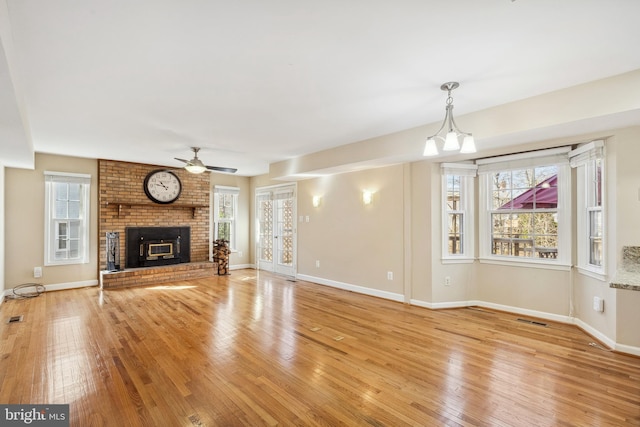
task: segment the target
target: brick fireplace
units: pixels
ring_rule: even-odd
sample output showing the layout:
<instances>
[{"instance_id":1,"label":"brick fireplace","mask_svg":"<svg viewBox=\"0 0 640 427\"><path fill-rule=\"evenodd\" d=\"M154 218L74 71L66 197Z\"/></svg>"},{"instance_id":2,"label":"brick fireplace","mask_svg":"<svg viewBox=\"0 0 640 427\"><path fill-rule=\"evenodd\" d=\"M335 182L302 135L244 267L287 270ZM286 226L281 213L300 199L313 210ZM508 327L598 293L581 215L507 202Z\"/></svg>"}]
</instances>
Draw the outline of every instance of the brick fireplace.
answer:
<instances>
[{"instance_id":1,"label":"brick fireplace","mask_svg":"<svg viewBox=\"0 0 640 427\"><path fill-rule=\"evenodd\" d=\"M171 204L157 204L148 199L143 188L144 179L150 171L163 168L159 166L99 159L99 234L100 238L99 262L103 287L108 289L109 282L117 283L117 287L156 283L213 275L213 264L209 262L209 247L210 177L208 173L200 174L191 174L182 169L171 169L182 181L182 191L178 200ZM119 257L123 266L127 259L126 230L131 227L143 228L170 227L189 228L189 259L187 263L161 266L151 265L140 266L141 268L127 268L122 272L106 273L107 261L106 232L119 232L121 241ZM168 251L167 246L154 246L155 251ZM130 277L135 279L122 281L122 277Z\"/></svg>"}]
</instances>

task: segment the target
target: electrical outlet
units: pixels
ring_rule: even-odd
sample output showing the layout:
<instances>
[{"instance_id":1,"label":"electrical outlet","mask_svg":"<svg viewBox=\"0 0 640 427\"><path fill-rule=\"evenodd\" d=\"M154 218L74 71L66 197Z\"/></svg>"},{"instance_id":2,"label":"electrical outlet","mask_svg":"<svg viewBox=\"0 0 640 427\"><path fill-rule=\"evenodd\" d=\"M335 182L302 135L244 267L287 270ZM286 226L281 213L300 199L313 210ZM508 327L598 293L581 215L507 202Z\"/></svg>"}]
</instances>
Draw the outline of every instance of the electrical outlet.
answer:
<instances>
[{"instance_id":1,"label":"electrical outlet","mask_svg":"<svg viewBox=\"0 0 640 427\"><path fill-rule=\"evenodd\" d=\"M318 268L320 267L320 261L318 260L317 259L315 263L317 269Z\"/></svg>"},{"instance_id":2,"label":"electrical outlet","mask_svg":"<svg viewBox=\"0 0 640 427\"><path fill-rule=\"evenodd\" d=\"M238 252L238 257L242 258L241 257L243 256L243 252L241 251Z\"/></svg>"},{"instance_id":3,"label":"electrical outlet","mask_svg":"<svg viewBox=\"0 0 640 427\"><path fill-rule=\"evenodd\" d=\"M33 277L36 278L41 278L42 276L42 267L34 267L33 273Z\"/></svg>"},{"instance_id":4,"label":"electrical outlet","mask_svg":"<svg viewBox=\"0 0 640 427\"><path fill-rule=\"evenodd\" d=\"M444 285L447 286L451 286L451 280L450 276L446 276L445 278Z\"/></svg>"},{"instance_id":5,"label":"electrical outlet","mask_svg":"<svg viewBox=\"0 0 640 427\"><path fill-rule=\"evenodd\" d=\"M599 312L603 312L604 310L604 300L601 298L597 296L596 295L593 299L593 307L594 311Z\"/></svg>"},{"instance_id":6,"label":"electrical outlet","mask_svg":"<svg viewBox=\"0 0 640 427\"><path fill-rule=\"evenodd\" d=\"M387 274L387 279L389 280L393 280L393 273L392 271L388 271Z\"/></svg>"}]
</instances>

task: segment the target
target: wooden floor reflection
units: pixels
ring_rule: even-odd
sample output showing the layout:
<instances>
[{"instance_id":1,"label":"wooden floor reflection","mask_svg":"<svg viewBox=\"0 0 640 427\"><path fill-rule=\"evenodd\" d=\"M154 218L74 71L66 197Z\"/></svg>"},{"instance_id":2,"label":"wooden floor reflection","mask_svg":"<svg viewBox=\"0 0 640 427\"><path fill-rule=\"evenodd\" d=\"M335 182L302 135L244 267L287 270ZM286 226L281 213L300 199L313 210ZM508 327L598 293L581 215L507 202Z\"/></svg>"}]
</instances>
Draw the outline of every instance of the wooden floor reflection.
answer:
<instances>
[{"instance_id":1,"label":"wooden floor reflection","mask_svg":"<svg viewBox=\"0 0 640 427\"><path fill-rule=\"evenodd\" d=\"M34 299L8 301L0 306L0 403L69 403L72 426L257 426L268 425L477 426L640 425L640 358L613 353L588 345L595 340L573 326L548 322L546 327L517 320L519 316L471 308L434 311L300 281L294 282L255 270L239 270L228 276L179 282L161 286L107 291L91 288L46 293ZM24 314L23 322L6 324L6 318Z\"/></svg>"}]
</instances>

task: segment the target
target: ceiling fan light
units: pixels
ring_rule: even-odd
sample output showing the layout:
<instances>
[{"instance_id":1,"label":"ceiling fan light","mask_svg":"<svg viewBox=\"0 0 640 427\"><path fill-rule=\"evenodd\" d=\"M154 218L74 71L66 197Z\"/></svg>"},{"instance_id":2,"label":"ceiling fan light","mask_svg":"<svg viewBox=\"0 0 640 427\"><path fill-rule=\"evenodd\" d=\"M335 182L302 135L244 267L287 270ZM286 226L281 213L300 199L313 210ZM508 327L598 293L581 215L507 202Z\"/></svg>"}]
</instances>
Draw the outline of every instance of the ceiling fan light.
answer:
<instances>
[{"instance_id":1,"label":"ceiling fan light","mask_svg":"<svg viewBox=\"0 0 640 427\"><path fill-rule=\"evenodd\" d=\"M206 171L206 167L204 165L198 164L189 164L185 166L185 169L189 172L194 174L198 174L202 173Z\"/></svg>"},{"instance_id":2,"label":"ceiling fan light","mask_svg":"<svg viewBox=\"0 0 640 427\"><path fill-rule=\"evenodd\" d=\"M432 138L430 138L426 140L425 148L423 154L423 156L434 156L438 155L438 151L435 140Z\"/></svg>"},{"instance_id":3,"label":"ceiling fan light","mask_svg":"<svg viewBox=\"0 0 640 427\"><path fill-rule=\"evenodd\" d=\"M476 152L476 148L475 143L473 136L470 134L464 137L461 149L460 148L460 153L474 153Z\"/></svg>"},{"instance_id":4,"label":"ceiling fan light","mask_svg":"<svg viewBox=\"0 0 640 427\"><path fill-rule=\"evenodd\" d=\"M460 147L458 139L458 135L453 131L451 131L446 134L445 142L443 147L443 151L449 151L458 150Z\"/></svg>"}]
</instances>

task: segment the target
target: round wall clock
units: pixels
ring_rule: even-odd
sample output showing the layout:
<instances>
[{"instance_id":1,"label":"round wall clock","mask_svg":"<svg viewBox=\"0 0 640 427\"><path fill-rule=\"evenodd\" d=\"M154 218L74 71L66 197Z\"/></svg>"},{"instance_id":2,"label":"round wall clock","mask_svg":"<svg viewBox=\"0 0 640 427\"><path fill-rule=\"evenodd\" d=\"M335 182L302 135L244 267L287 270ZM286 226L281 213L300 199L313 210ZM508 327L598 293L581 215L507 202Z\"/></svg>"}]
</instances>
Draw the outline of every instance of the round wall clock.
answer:
<instances>
[{"instance_id":1,"label":"round wall clock","mask_svg":"<svg viewBox=\"0 0 640 427\"><path fill-rule=\"evenodd\" d=\"M156 203L167 204L172 203L178 199L182 190L180 178L171 171L163 170L155 170L148 173L144 181L144 190L149 199Z\"/></svg>"}]
</instances>

